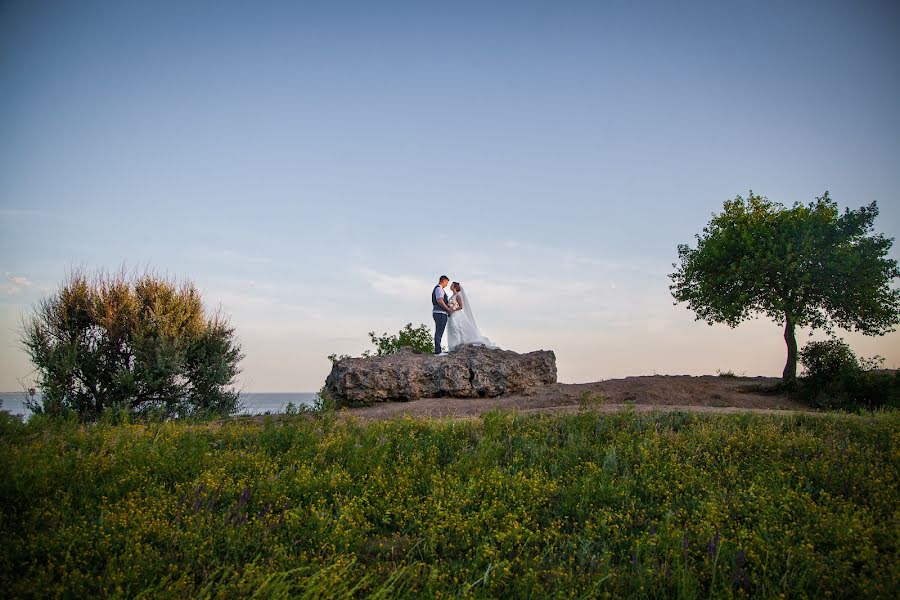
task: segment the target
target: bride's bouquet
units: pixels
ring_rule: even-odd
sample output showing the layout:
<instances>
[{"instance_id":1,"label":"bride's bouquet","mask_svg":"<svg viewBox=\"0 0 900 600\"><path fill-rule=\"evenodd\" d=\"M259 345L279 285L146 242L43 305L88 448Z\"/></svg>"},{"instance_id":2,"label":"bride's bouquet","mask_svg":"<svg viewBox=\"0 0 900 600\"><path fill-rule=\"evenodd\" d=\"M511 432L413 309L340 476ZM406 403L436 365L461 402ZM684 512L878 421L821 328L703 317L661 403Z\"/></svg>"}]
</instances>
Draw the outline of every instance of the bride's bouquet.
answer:
<instances>
[{"instance_id":1,"label":"bride's bouquet","mask_svg":"<svg viewBox=\"0 0 900 600\"><path fill-rule=\"evenodd\" d=\"M452 309L454 310L458 310L459 309L459 305L458 301L454 298L449 301L449 302L448 306Z\"/></svg>"}]
</instances>

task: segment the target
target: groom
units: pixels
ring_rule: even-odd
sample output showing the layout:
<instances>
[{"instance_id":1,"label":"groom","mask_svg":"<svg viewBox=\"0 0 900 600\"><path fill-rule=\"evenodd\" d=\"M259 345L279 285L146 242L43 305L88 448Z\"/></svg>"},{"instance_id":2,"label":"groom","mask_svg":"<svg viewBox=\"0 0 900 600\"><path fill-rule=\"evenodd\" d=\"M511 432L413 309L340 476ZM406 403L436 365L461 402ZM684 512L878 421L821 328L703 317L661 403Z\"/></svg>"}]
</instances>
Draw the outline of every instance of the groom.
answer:
<instances>
[{"instance_id":1,"label":"groom","mask_svg":"<svg viewBox=\"0 0 900 600\"><path fill-rule=\"evenodd\" d=\"M444 288L449 284L449 279L446 275L442 275L439 279L439 283L435 287L432 293L431 300L433 309L432 312L436 327L434 339L435 347L435 354L441 354L441 340L448 321L448 316L454 311L448 305L449 300Z\"/></svg>"}]
</instances>

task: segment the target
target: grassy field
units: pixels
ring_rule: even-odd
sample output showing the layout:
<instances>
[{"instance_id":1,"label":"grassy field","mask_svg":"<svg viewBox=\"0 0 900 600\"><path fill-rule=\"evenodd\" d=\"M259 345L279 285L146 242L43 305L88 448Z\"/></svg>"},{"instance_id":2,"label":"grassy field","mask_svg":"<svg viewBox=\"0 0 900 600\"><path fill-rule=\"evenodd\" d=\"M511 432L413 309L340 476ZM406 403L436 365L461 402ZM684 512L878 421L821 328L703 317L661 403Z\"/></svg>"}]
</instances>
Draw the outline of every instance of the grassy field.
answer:
<instances>
[{"instance_id":1,"label":"grassy field","mask_svg":"<svg viewBox=\"0 0 900 600\"><path fill-rule=\"evenodd\" d=\"M348 597L719 597L892 597L900 585L897 541L900 526L900 412L796 417L600 414L587 412L560 416L489 414L478 420L359 422L301 415L265 423L108 425L90 426L4 419L0 431L0 585L6 597Z\"/></svg>"}]
</instances>

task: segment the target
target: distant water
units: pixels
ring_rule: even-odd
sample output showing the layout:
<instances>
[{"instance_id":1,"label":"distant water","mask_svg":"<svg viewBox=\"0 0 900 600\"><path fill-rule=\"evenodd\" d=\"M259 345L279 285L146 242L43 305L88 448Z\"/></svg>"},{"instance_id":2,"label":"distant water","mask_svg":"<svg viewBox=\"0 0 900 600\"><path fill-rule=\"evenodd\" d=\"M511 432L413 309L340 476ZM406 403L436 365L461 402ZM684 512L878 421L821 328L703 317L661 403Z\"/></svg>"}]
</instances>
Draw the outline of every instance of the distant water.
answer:
<instances>
[{"instance_id":1,"label":"distant water","mask_svg":"<svg viewBox=\"0 0 900 600\"><path fill-rule=\"evenodd\" d=\"M312 407L317 393L243 393L241 396L241 403L244 408L240 414L262 414L267 412L276 413L284 412L288 404L291 403L298 407L303 405Z\"/></svg>"},{"instance_id":2,"label":"distant water","mask_svg":"<svg viewBox=\"0 0 900 600\"><path fill-rule=\"evenodd\" d=\"M290 402L297 406L313 406L316 393L242 393L240 399L242 409L239 414L250 414L277 413L284 412ZM23 392L6 392L0 394L1 403L0 410L6 411L14 415L29 415L30 411L25 406L27 395ZM36 394L35 399L40 401L40 394Z\"/></svg>"}]
</instances>

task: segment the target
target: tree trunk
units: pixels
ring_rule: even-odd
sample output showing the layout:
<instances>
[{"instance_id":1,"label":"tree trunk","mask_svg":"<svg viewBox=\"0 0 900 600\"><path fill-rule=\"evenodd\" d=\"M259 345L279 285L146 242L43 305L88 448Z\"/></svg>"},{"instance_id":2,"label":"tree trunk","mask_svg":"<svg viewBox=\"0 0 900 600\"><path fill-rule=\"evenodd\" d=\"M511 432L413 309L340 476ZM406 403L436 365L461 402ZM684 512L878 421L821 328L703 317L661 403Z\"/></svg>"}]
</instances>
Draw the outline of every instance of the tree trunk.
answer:
<instances>
[{"instance_id":1,"label":"tree trunk","mask_svg":"<svg viewBox=\"0 0 900 600\"><path fill-rule=\"evenodd\" d=\"M798 350L795 334L795 326L790 316L786 314L786 320L785 324L784 337L787 347L787 358L782 377L785 383L793 382L796 378Z\"/></svg>"}]
</instances>

